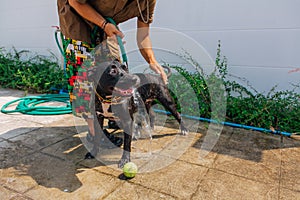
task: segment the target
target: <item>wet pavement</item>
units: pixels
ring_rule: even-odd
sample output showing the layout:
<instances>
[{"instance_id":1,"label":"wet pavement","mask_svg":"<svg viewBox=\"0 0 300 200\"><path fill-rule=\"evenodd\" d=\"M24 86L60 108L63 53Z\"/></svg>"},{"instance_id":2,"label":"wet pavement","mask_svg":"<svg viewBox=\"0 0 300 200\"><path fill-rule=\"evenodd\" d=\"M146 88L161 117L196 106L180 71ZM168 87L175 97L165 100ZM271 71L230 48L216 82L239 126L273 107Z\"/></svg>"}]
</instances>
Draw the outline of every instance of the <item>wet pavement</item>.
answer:
<instances>
[{"instance_id":1,"label":"wet pavement","mask_svg":"<svg viewBox=\"0 0 300 200\"><path fill-rule=\"evenodd\" d=\"M120 148L114 148L103 145L97 159L85 161L84 156L92 146L85 140L86 126L84 122L75 118L71 114L50 116L36 116L20 114L0 114L0 200L38 199L82 199L86 200L107 199L219 199L300 199L300 141L289 138L236 128L228 127L212 127L205 123L188 122L189 127L194 130L186 137L178 135L178 127L170 118L165 122L164 116L158 116L157 124L152 141L146 138L133 141L132 160L139 166L139 172L134 179L124 179L122 172L116 165L122 153ZM24 96L24 92L14 90L0 89L0 106L14 99ZM220 129L221 135L217 134Z\"/></svg>"}]
</instances>

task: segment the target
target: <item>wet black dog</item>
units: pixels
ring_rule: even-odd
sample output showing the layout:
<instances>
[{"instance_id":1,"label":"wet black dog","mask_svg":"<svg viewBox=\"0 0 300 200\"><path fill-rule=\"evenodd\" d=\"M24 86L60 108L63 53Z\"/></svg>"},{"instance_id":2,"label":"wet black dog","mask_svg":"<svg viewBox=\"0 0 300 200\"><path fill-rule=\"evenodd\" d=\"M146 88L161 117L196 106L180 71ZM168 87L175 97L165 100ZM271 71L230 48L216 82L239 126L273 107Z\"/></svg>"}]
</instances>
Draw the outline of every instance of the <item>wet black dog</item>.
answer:
<instances>
[{"instance_id":1,"label":"wet black dog","mask_svg":"<svg viewBox=\"0 0 300 200\"><path fill-rule=\"evenodd\" d=\"M132 132L133 114L137 111L137 107L134 103L132 95L135 88L142 98L148 113L150 116L150 122L152 129L154 126L154 113L151 112L151 107L154 100L158 100L176 119L180 125L181 135L185 135L189 132L182 122L180 114L177 112L175 103L167 87L163 82L160 76L151 74L141 74L143 73L132 74L128 73L128 69L126 65L120 64L117 60L109 63L102 63L101 66L94 67L93 77L94 84L97 85L95 102L96 116L98 120L95 124L99 122L101 130L103 130L103 124L104 118L109 118L113 116L106 116L107 113L104 108L112 107L114 115L113 117L118 119L118 124L124 132L124 144L122 157L119 163L119 167L123 167L123 165L130 161L130 157L132 136ZM99 134L96 134L93 144L93 148L90 153L93 157L99 152L100 138ZM165 67L168 71L168 76L170 76L171 72L169 68Z\"/></svg>"}]
</instances>

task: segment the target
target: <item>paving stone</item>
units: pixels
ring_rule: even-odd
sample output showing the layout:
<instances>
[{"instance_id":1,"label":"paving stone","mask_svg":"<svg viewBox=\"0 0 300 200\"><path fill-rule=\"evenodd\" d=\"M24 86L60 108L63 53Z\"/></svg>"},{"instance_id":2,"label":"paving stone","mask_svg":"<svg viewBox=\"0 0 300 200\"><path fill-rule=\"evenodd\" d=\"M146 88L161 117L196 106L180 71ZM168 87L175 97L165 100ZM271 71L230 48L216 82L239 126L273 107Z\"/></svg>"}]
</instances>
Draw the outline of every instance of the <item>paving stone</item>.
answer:
<instances>
[{"instance_id":1,"label":"paving stone","mask_svg":"<svg viewBox=\"0 0 300 200\"><path fill-rule=\"evenodd\" d=\"M295 139L287 137L282 137L282 148L294 148L298 147L299 149L300 145L300 141L299 139Z\"/></svg>"},{"instance_id":2,"label":"paving stone","mask_svg":"<svg viewBox=\"0 0 300 200\"><path fill-rule=\"evenodd\" d=\"M18 194L5 188L0 185L0 199L7 200L8 200L18 195Z\"/></svg>"},{"instance_id":3,"label":"paving stone","mask_svg":"<svg viewBox=\"0 0 300 200\"><path fill-rule=\"evenodd\" d=\"M232 156L241 158L242 159L249 160L257 162L261 161L263 154L262 152L265 150L269 150L278 149L281 147L280 141L280 137L272 135L268 135L260 132L252 131L236 128L235 128L229 141L228 144L224 145L224 146L223 150L226 148L229 150L227 151L220 151L217 153L229 155L230 155L230 152L228 152L233 149L232 154ZM236 152L240 152L241 153L236 153Z\"/></svg>"},{"instance_id":4,"label":"paving stone","mask_svg":"<svg viewBox=\"0 0 300 200\"><path fill-rule=\"evenodd\" d=\"M142 160L145 162L141 162L139 166L139 171L142 173L146 173L156 171L164 168L172 164L184 154L192 144L194 140L195 136L195 133L190 133L189 135L185 136L180 135L176 134L169 136L166 137L163 133L156 139L154 138L151 143L152 154L148 155L144 155L144 157L138 158L138 156L136 160ZM164 133L168 134L168 128ZM142 145L140 145L146 147L146 144ZM134 157L134 151L133 153L133 159Z\"/></svg>"},{"instance_id":5,"label":"paving stone","mask_svg":"<svg viewBox=\"0 0 300 200\"><path fill-rule=\"evenodd\" d=\"M199 133L184 137L179 136L178 123L174 120L167 119L165 115L159 116L151 145L152 155L147 155L149 140L143 140L133 141L132 159L139 167L139 172L134 179L124 180L122 170L117 167L118 162L122 154L122 148L112 148L103 147L95 160L82 160L85 153L93 147L86 142L84 136L87 130L86 122L82 119L76 118L72 114L56 116L31 116L20 114L13 114L7 115L0 112L0 199L38 199L79 199L192 199L300 199L300 175L299 167L300 141L292 139L263 133L225 126L220 126L192 121L187 122L192 131L198 129ZM23 96L24 92L0 89L0 106L9 101Z\"/></svg>"},{"instance_id":6,"label":"paving stone","mask_svg":"<svg viewBox=\"0 0 300 200\"><path fill-rule=\"evenodd\" d=\"M279 199L282 200L300 200L300 191L294 191L287 189L282 188L280 191L280 194Z\"/></svg>"},{"instance_id":7,"label":"paving stone","mask_svg":"<svg viewBox=\"0 0 300 200\"><path fill-rule=\"evenodd\" d=\"M71 116L69 115L21 115L17 117L21 120L24 120L25 122L29 121L35 123L41 124L43 126L50 124L59 123L57 124L62 124L66 117ZM65 127L65 124L64 125Z\"/></svg>"},{"instance_id":8,"label":"paving stone","mask_svg":"<svg viewBox=\"0 0 300 200\"><path fill-rule=\"evenodd\" d=\"M201 180L205 178L208 169L203 167L198 166L179 161L176 161L170 165L160 170L149 173L138 174L132 181L132 182L162 193L165 193L180 199L189 199L192 195L197 189L197 185L201 182Z\"/></svg>"},{"instance_id":9,"label":"paving stone","mask_svg":"<svg viewBox=\"0 0 300 200\"><path fill-rule=\"evenodd\" d=\"M162 200L166 199L171 200L171 199L175 199L177 198L167 195L169 194L164 194L153 190L136 185L126 182L124 184L119 187L105 198L105 200L114 200L118 199L119 200L138 199L157 200L161 199Z\"/></svg>"},{"instance_id":10,"label":"paving stone","mask_svg":"<svg viewBox=\"0 0 300 200\"><path fill-rule=\"evenodd\" d=\"M0 142L0 148L4 149L2 148L8 148L12 145L14 144L14 143L1 139Z\"/></svg>"},{"instance_id":11,"label":"paving stone","mask_svg":"<svg viewBox=\"0 0 300 200\"><path fill-rule=\"evenodd\" d=\"M41 200L39 199L48 200L64 200L73 199L69 197L71 195L66 192L64 192L56 188L49 188L42 186L38 186L34 188L25 193L25 195L34 200Z\"/></svg>"},{"instance_id":12,"label":"paving stone","mask_svg":"<svg viewBox=\"0 0 300 200\"><path fill-rule=\"evenodd\" d=\"M10 130L12 129L10 128L30 127L30 126L35 124L41 126L46 125L51 123L60 122L64 120L68 121L64 118L70 118L71 114L67 115L30 115L19 113L12 113L6 114L0 113L1 120L2 118L1 124L6 125L7 126L2 127L1 125L0 133L6 132ZM7 108L7 110L11 110L14 108ZM1 103L1 99L0 102L0 107L2 107ZM15 126L13 126L13 123L15 123Z\"/></svg>"},{"instance_id":13,"label":"paving stone","mask_svg":"<svg viewBox=\"0 0 300 200\"><path fill-rule=\"evenodd\" d=\"M30 133L21 135L13 138L9 140L15 142L19 142L31 148L38 150L46 147L50 145L58 142L66 138L71 137L76 134L74 127L43 127L39 129L31 131Z\"/></svg>"},{"instance_id":14,"label":"paving stone","mask_svg":"<svg viewBox=\"0 0 300 200\"><path fill-rule=\"evenodd\" d=\"M80 126L85 125L83 126L87 126L87 123L86 125L85 121L80 124L76 124L74 118L72 114L64 114L66 115L61 115L61 118L59 118L56 120L52 122L48 123L45 124L46 127L75 127L76 129L76 125Z\"/></svg>"},{"instance_id":15,"label":"paving stone","mask_svg":"<svg viewBox=\"0 0 300 200\"><path fill-rule=\"evenodd\" d=\"M244 177L254 180L261 181L268 183L276 183L279 181L280 169L280 156L279 151L273 151L271 152L264 152L264 156L260 162L251 161L224 155L218 155L218 156L213 166L214 168Z\"/></svg>"},{"instance_id":16,"label":"paving stone","mask_svg":"<svg viewBox=\"0 0 300 200\"><path fill-rule=\"evenodd\" d=\"M34 151L20 143L13 142L7 141L4 141L0 142L0 169L4 169L15 166L15 165L19 164L20 160L25 157L32 154Z\"/></svg>"},{"instance_id":17,"label":"paving stone","mask_svg":"<svg viewBox=\"0 0 300 200\"><path fill-rule=\"evenodd\" d=\"M85 159L84 158L84 157L87 152L87 151L80 138L79 139L79 135L74 135L73 137L69 137L57 143L55 143L42 150L43 153L46 153L54 156L59 157L62 159L70 161L74 163L77 163Z\"/></svg>"},{"instance_id":18,"label":"paving stone","mask_svg":"<svg viewBox=\"0 0 300 200\"><path fill-rule=\"evenodd\" d=\"M19 194L15 196L8 200L32 200L32 199L24 195L20 194Z\"/></svg>"},{"instance_id":19,"label":"paving stone","mask_svg":"<svg viewBox=\"0 0 300 200\"><path fill-rule=\"evenodd\" d=\"M38 153L36 153L29 157L26 157L18 162L13 168L1 169L1 184L7 187L22 193L32 188L37 185L41 185L50 188L54 187L63 190L67 188L70 192L77 189L82 186L76 175L76 174L80 172L73 163L65 161L52 157Z\"/></svg>"},{"instance_id":20,"label":"paving stone","mask_svg":"<svg viewBox=\"0 0 300 200\"><path fill-rule=\"evenodd\" d=\"M28 190L36 186L37 184L35 180L30 176L26 173L26 166L22 165L18 166L16 165L15 167L11 167L6 169L0 169L0 183L1 185L11 189L20 193L23 193Z\"/></svg>"},{"instance_id":21,"label":"paving stone","mask_svg":"<svg viewBox=\"0 0 300 200\"><path fill-rule=\"evenodd\" d=\"M99 163L98 161L98 165L92 168L92 169L104 174L108 175L113 176L121 180L122 179L122 175L123 173L122 169L118 168L117 165L107 165L99 164Z\"/></svg>"},{"instance_id":22,"label":"paving stone","mask_svg":"<svg viewBox=\"0 0 300 200\"><path fill-rule=\"evenodd\" d=\"M293 147L295 148L290 148L282 149L282 164L281 179L282 177L281 183L282 187L291 189L292 190L300 191L300 170L299 166L300 160L300 148L298 147Z\"/></svg>"},{"instance_id":23,"label":"paving stone","mask_svg":"<svg viewBox=\"0 0 300 200\"><path fill-rule=\"evenodd\" d=\"M227 134L221 134L217 139L216 137L216 141L212 141L210 146L208 143L210 142L206 141L207 145L203 145L204 141L206 135L204 134L198 133L194 143L187 150L179 159L187 162L211 168L214 163L216 158L218 154L215 152L218 152L219 147L227 143L229 139L230 136Z\"/></svg>"},{"instance_id":24,"label":"paving stone","mask_svg":"<svg viewBox=\"0 0 300 200\"><path fill-rule=\"evenodd\" d=\"M280 171L281 159L279 148L279 142L278 138L270 136L260 136L256 133L238 129L236 129L229 141L225 144L219 146L217 151L218 155L213 165L213 169L214 168L254 180L261 181L268 183L277 183L279 180Z\"/></svg>"},{"instance_id":25,"label":"paving stone","mask_svg":"<svg viewBox=\"0 0 300 200\"><path fill-rule=\"evenodd\" d=\"M224 199L228 200L235 199L251 200L256 199L278 199L278 185L270 184L266 184L244 178L226 173L227 172L222 172L214 170L210 170L206 175L204 180L200 182L198 186L199 186L198 191L194 194L192 199L196 200L201 199Z\"/></svg>"},{"instance_id":26,"label":"paving stone","mask_svg":"<svg viewBox=\"0 0 300 200\"><path fill-rule=\"evenodd\" d=\"M20 113L16 113L14 114L10 114L12 120L15 121L17 120L23 122L23 125L31 123L35 123L40 125L41 126L46 125L52 123L59 122L65 118L67 116L65 115L29 115Z\"/></svg>"},{"instance_id":27,"label":"paving stone","mask_svg":"<svg viewBox=\"0 0 300 200\"><path fill-rule=\"evenodd\" d=\"M0 138L9 139L23 134L28 133L34 130L41 128L41 125L36 123L26 121L22 121L18 119L16 120L12 120L4 122L1 123L0 130Z\"/></svg>"},{"instance_id":28,"label":"paving stone","mask_svg":"<svg viewBox=\"0 0 300 200\"><path fill-rule=\"evenodd\" d=\"M12 98L21 97L25 96L26 92L24 91L12 89L6 88L0 88L0 98L4 97L6 97L2 99L4 99L9 97Z\"/></svg>"},{"instance_id":29,"label":"paving stone","mask_svg":"<svg viewBox=\"0 0 300 200\"><path fill-rule=\"evenodd\" d=\"M177 130L169 128L164 128L164 133L159 133L155 132L152 140L145 139L133 140L132 145L131 160L138 166L141 173L150 172L154 170L156 171L169 165L182 155L191 145L193 140L194 140L195 134L191 133L187 136L183 136L176 134ZM100 147L100 150L96 158L102 163L108 166L116 169L119 161L122 155L122 148L104 148Z\"/></svg>"},{"instance_id":30,"label":"paving stone","mask_svg":"<svg viewBox=\"0 0 300 200\"><path fill-rule=\"evenodd\" d=\"M24 170L26 174L34 179L37 184L49 188L57 188L63 191L66 189L69 191L75 191L83 185L80 181L77 176L81 171L73 162L64 160L51 156L46 155L39 153L33 155L22 160L22 164L24 165L26 170Z\"/></svg>"},{"instance_id":31,"label":"paving stone","mask_svg":"<svg viewBox=\"0 0 300 200\"><path fill-rule=\"evenodd\" d=\"M74 192L74 196L76 196L81 197L77 199L102 199L102 197L106 196L115 190L121 183L120 179L113 176L107 175L104 174L94 170L87 170L77 175L83 186Z\"/></svg>"},{"instance_id":32,"label":"paving stone","mask_svg":"<svg viewBox=\"0 0 300 200\"><path fill-rule=\"evenodd\" d=\"M43 186L39 186L27 192L26 191L26 195L33 199L39 199L52 200L56 199L67 200L72 199L76 200L89 199L103 199L103 197L107 196L117 188L121 183L119 179L109 176L105 175L94 170L89 170L81 169L84 170L76 175L82 186L73 191L69 191L71 190L67 187L61 191L56 187L51 188Z\"/></svg>"}]
</instances>

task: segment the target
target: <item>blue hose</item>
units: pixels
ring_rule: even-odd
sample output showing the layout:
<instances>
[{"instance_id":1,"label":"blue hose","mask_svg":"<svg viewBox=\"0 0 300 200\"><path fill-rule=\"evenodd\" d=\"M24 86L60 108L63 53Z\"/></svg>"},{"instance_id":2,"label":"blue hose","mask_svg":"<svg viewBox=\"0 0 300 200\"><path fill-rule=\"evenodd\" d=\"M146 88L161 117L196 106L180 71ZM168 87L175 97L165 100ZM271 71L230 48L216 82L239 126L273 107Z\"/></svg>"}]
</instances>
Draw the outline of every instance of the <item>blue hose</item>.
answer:
<instances>
[{"instance_id":1,"label":"blue hose","mask_svg":"<svg viewBox=\"0 0 300 200\"><path fill-rule=\"evenodd\" d=\"M268 129L257 127L252 126L244 125L228 122L220 122L216 120L199 117L182 114L181 116L186 118L196 120L212 123L216 124L220 124L233 127L246 129L249 130L253 130L268 133L279 135L288 136L289 138L292 134L287 132L277 131L273 131ZM157 109L153 109L155 112L165 114L171 114L171 113L166 111Z\"/></svg>"}]
</instances>

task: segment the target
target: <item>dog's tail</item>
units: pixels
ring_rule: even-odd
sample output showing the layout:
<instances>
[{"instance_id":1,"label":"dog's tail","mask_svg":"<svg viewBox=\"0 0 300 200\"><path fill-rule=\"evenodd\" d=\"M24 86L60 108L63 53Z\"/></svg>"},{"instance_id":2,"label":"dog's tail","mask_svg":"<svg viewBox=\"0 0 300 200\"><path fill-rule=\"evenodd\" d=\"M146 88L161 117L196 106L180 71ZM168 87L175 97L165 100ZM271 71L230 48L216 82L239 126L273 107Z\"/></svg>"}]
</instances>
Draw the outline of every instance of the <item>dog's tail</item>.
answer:
<instances>
[{"instance_id":1,"label":"dog's tail","mask_svg":"<svg viewBox=\"0 0 300 200\"><path fill-rule=\"evenodd\" d=\"M163 65L161 66L167 70L167 75L166 73L168 79L170 77L172 73L170 67Z\"/></svg>"}]
</instances>

